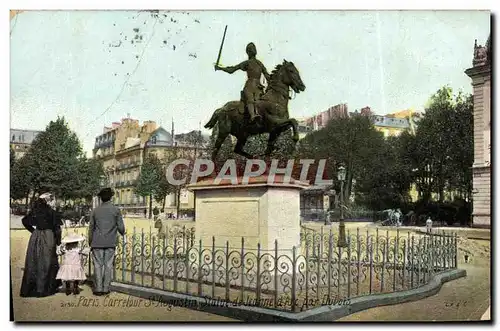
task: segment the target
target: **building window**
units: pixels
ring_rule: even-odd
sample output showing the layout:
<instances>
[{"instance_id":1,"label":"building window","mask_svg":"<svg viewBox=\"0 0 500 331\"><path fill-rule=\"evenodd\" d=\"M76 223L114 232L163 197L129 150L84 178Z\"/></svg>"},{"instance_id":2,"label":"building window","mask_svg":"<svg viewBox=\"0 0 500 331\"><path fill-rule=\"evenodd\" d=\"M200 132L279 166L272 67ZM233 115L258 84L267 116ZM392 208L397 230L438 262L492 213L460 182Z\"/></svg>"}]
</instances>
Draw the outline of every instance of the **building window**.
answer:
<instances>
[{"instance_id":1,"label":"building window","mask_svg":"<svg viewBox=\"0 0 500 331\"><path fill-rule=\"evenodd\" d=\"M12 135L12 140L14 143L15 139L15 135Z\"/></svg>"},{"instance_id":2,"label":"building window","mask_svg":"<svg viewBox=\"0 0 500 331\"><path fill-rule=\"evenodd\" d=\"M152 144L156 144L157 140L157 137L155 136L153 136L151 140Z\"/></svg>"}]
</instances>

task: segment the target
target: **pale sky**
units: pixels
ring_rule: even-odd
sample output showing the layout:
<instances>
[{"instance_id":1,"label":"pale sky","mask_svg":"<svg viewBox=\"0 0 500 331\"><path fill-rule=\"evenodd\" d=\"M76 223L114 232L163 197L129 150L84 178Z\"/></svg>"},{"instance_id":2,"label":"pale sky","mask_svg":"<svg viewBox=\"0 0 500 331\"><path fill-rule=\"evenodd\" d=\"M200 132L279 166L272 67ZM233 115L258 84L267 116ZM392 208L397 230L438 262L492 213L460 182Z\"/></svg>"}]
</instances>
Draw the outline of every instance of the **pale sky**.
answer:
<instances>
[{"instance_id":1,"label":"pale sky","mask_svg":"<svg viewBox=\"0 0 500 331\"><path fill-rule=\"evenodd\" d=\"M225 24L228 28L221 59L222 65L234 65L246 59L245 46L250 40L256 44L259 58L270 71L285 59L296 64L307 89L288 104L290 116L298 118L313 115L339 103L348 103L350 111L369 105L378 115L409 108L422 110L430 95L443 85L449 85L456 91L472 92L471 83L464 71L472 65L474 39L484 46L490 30L490 13L485 11L394 11L388 12L340 11L224 11L160 12L160 22L146 12L128 11L32 11L19 14L11 20L11 128L43 130L49 121L63 114L80 138L86 151L91 152L96 136L102 132L103 127L128 115L141 121L153 120L170 130L172 116L175 122L176 134L197 129L208 121L213 111L228 101L238 99L245 80L245 73L239 72L231 75L212 69L217 56Z\"/></svg>"}]
</instances>

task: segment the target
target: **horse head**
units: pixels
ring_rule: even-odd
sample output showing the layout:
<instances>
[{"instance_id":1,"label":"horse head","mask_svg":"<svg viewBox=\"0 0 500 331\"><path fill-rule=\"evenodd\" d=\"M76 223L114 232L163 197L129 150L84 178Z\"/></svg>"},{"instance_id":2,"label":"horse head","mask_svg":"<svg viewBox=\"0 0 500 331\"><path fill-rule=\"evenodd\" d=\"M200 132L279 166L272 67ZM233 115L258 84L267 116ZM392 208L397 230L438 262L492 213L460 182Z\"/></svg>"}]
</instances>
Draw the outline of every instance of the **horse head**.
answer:
<instances>
[{"instance_id":1,"label":"horse head","mask_svg":"<svg viewBox=\"0 0 500 331\"><path fill-rule=\"evenodd\" d=\"M295 93L299 93L303 91L305 91L305 86L301 78L298 70L293 63L294 62L289 62L284 59L283 61L282 68L282 75L284 83L291 87L294 91Z\"/></svg>"}]
</instances>

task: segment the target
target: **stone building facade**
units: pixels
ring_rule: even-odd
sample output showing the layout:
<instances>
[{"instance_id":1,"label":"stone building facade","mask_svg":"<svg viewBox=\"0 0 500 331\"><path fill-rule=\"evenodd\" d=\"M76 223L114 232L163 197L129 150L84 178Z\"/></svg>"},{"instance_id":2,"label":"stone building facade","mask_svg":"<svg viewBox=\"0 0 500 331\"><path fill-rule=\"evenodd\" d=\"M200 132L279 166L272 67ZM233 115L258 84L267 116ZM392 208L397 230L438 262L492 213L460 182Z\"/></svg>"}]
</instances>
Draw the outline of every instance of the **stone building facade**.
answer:
<instances>
[{"instance_id":1,"label":"stone building facade","mask_svg":"<svg viewBox=\"0 0 500 331\"><path fill-rule=\"evenodd\" d=\"M490 36L485 46L477 45L477 39L474 46L474 51L473 66L464 72L472 79L474 106L474 112L473 116L474 124L474 150L473 177L473 226L478 227L490 227L491 217L491 124L491 55Z\"/></svg>"},{"instance_id":2,"label":"stone building facade","mask_svg":"<svg viewBox=\"0 0 500 331\"><path fill-rule=\"evenodd\" d=\"M174 156L178 158L187 158L203 152L206 146L206 137L201 137L200 131L193 131L189 133L174 135L173 122L171 133L152 121L144 121L142 126L137 119L125 118L118 122L113 122L112 127L105 127L102 134L96 137L93 152L93 157L102 162L105 172L107 184L115 190L114 203L127 214L143 215L144 211L149 212L149 198L136 195L134 190L137 184L142 166L147 155L153 155L165 163ZM180 210L190 210L194 208L194 197L192 193L186 195L187 190L182 190L179 198L172 194L167 197L164 205L153 199L152 207L165 208L166 212L176 212L178 199ZM202 141L198 144L194 144L194 137L199 137ZM98 198L94 203L98 204Z\"/></svg>"},{"instance_id":3,"label":"stone building facade","mask_svg":"<svg viewBox=\"0 0 500 331\"><path fill-rule=\"evenodd\" d=\"M25 155L28 150L36 137L41 131L29 130L14 129L10 129L10 146L14 151L16 160Z\"/></svg>"}]
</instances>

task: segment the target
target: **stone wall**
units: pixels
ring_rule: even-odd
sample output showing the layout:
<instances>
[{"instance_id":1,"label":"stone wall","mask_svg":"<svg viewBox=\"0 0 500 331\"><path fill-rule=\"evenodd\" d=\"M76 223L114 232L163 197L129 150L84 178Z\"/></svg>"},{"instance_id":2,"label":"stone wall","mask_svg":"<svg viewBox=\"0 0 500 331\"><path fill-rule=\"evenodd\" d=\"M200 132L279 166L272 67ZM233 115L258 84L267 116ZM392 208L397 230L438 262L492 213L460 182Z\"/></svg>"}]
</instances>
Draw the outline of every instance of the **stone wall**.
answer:
<instances>
[{"instance_id":1,"label":"stone wall","mask_svg":"<svg viewBox=\"0 0 500 331\"><path fill-rule=\"evenodd\" d=\"M473 116L474 124L474 153L473 176L473 225L479 227L490 227L491 209L491 193L490 142L491 128L490 130L491 96L491 66L488 64L476 66L465 71L472 80L474 103L474 112Z\"/></svg>"}]
</instances>

